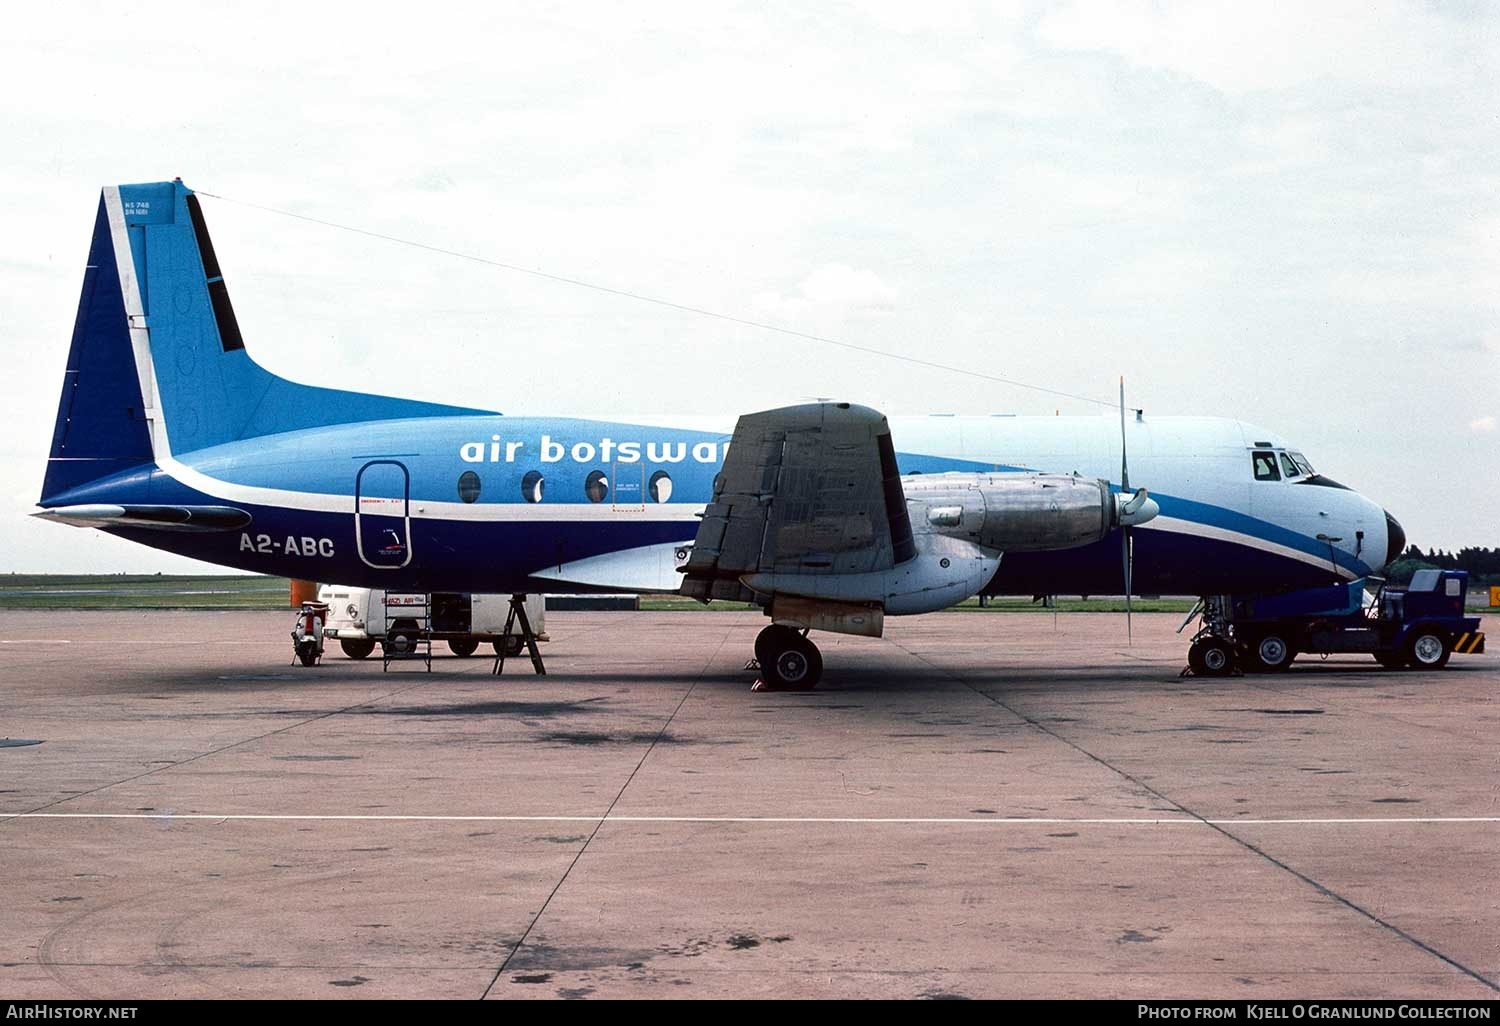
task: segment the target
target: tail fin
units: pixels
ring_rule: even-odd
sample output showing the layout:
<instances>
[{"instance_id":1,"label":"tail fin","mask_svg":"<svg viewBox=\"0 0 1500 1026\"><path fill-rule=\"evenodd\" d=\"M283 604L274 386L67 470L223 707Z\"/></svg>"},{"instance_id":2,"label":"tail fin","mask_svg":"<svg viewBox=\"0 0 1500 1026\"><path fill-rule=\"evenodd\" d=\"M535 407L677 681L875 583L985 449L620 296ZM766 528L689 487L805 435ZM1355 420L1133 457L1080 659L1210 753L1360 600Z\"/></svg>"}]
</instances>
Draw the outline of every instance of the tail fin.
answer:
<instances>
[{"instance_id":1,"label":"tail fin","mask_svg":"<svg viewBox=\"0 0 1500 1026\"><path fill-rule=\"evenodd\" d=\"M493 412L301 385L276 376L256 364L247 353L197 197L179 181L104 188L100 202L41 501L47 506L74 487L143 463L223 443L304 428L395 418L472 415Z\"/></svg>"}]
</instances>

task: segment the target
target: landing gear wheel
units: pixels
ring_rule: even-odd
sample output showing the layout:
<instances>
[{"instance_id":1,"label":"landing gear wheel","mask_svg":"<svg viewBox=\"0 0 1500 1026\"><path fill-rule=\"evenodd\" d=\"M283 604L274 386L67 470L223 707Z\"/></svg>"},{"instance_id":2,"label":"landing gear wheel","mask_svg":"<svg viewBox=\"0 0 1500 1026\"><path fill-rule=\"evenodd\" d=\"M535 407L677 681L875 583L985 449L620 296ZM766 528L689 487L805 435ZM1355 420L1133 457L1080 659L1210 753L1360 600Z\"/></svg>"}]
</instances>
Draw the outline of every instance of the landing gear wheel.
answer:
<instances>
[{"instance_id":1,"label":"landing gear wheel","mask_svg":"<svg viewBox=\"0 0 1500 1026\"><path fill-rule=\"evenodd\" d=\"M447 645L451 652L458 657L465 658L472 656L479 646L479 640L471 638L449 639Z\"/></svg>"},{"instance_id":2,"label":"landing gear wheel","mask_svg":"<svg viewBox=\"0 0 1500 1026\"><path fill-rule=\"evenodd\" d=\"M1234 653L1231 644L1224 640L1210 637L1194 642L1189 649L1188 658L1189 664L1196 676L1228 676L1234 670Z\"/></svg>"},{"instance_id":3,"label":"landing gear wheel","mask_svg":"<svg viewBox=\"0 0 1500 1026\"><path fill-rule=\"evenodd\" d=\"M1245 669L1262 672L1284 672L1291 664L1296 654L1283 636L1273 633L1251 641L1248 647L1248 657Z\"/></svg>"},{"instance_id":4,"label":"landing gear wheel","mask_svg":"<svg viewBox=\"0 0 1500 1026\"><path fill-rule=\"evenodd\" d=\"M507 657L517 656L523 649L523 639L516 635L508 635L502 639L498 639L492 642L492 647L497 656L503 653Z\"/></svg>"},{"instance_id":5,"label":"landing gear wheel","mask_svg":"<svg viewBox=\"0 0 1500 1026\"><path fill-rule=\"evenodd\" d=\"M1451 653L1451 643L1446 633L1433 629L1424 628L1415 633L1407 647L1407 663L1417 670L1437 670L1445 666Z\"/></svg>"},{"instance_id":6,"label":"landing gear wheel","mask_svg":"<svg viewBox=\"0 0 1500 1026\"><path fill-rule=\"evenodd\" d=\"M340 639L340 646L346 657L355 660L362 660L366 658L374 651L375 643L374 639Z\"/></svg>"},{"instance_id":7,"label":"landing gear wheel","mask_svg":"<svg viewBox=\"0 0 1500 1026\"><path fill-rule=\"evenodd\" d=\"M756 642L756 655L760 665L763 682L773 690L812 690L820 680L823 666L820 652L812 642L792 629L773 624L761 632Z\"/></svg>"},{"instance_id":8,"label":"landing gear wheel","mask_svg":"<svg viewBox=\"0 0 1500 1026\"><path fill-rule=\"evenodd\" d=\"M754 656L763 668L774 660L773 650L793 644L800 636L796 630L782 625L773 624L766 627L758 634L754 644Z\"/></svg>"}]
</instances>

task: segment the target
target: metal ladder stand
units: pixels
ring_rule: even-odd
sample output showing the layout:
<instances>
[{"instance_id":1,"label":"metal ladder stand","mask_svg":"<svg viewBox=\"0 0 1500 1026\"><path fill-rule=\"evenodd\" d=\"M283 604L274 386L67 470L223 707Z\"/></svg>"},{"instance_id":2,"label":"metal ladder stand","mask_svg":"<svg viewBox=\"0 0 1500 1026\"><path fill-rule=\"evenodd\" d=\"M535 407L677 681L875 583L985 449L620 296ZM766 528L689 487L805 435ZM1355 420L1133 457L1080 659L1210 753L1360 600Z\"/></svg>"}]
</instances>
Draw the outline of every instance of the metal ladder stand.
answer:
<instances>
[{"instance_id":1,"label":"metal ladder stand","mask_svg":"<svg viewBox=\"0 0 1500 1026\"><path fill-rule=\"evenodd\" d=\"M510 610L506 621L503 639L497 649L497 653L491 673L496 676L502 675L512 630L517 621L519 621L523 645L528 650L535 673L540 676L547 676L537 643L537 639L525 610L526 595L512 594L510 601Z\"/></svg>"},{"instance_id":2,"label":"metal ladder stand","mask_svg":"<svg viewBox=\"0 0 1500 1026\"><path fill-rule=\"evenodd\" d=\"M396 619L415 620L416 628L404 627L392 630L387 626L386 638L382 646L383 672L387 671L391 662L415 659L423 659L427 673L431 671L431 596L427 594L386 592L384 601L387 625ZM392 641L398 636L406 639L398 652Z\"/></svg>"}]
</instances>

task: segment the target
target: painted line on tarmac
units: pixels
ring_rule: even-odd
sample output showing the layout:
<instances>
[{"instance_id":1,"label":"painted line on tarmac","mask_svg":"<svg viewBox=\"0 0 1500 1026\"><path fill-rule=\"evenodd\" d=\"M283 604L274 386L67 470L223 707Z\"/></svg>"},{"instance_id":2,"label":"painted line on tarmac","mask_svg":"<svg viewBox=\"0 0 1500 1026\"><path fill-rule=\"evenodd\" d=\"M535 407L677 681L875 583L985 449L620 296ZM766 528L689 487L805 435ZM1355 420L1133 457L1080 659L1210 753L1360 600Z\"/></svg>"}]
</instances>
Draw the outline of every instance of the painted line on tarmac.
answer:
<instances>
[{"instance_id":1,"label":"painted line on tarmac","mask_svg":"<svg viewBox=\"0 0 1500 1026\"><path fill-rule=\"evenodd\" d=\"M974 817L831 817L548 815L259 814L153 813L0 813L2 819L198 821L456 822L577 823L613 822L651 824L928 825L1043 826L1211 826L1434 825L1500 824L1500 816L1462 817L1422 817L1207 819L1180 817L1158 818L1034 818Z\"/></svg>"}]
</instances>

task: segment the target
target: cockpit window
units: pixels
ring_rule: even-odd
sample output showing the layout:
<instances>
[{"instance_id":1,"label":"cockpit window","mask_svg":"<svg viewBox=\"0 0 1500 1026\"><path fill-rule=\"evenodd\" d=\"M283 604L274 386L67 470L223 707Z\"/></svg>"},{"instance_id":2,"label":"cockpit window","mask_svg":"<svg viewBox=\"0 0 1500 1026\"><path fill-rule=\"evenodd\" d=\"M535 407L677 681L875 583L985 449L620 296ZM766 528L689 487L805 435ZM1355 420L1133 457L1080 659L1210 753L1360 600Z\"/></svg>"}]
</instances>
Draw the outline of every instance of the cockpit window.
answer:
<instances>
[{"instance_id":1,"label":"cockpit window","mask_svg":"<svg viewBox=\"0 0 1500 1026\"><path fill-rule=\"evenodd\" d=\"M1304 456L1296 451L1289 454L1302 473L1307 476L1312 476L1316 473Z\"/></svg>"},{"instance_id":2,"label":"cockpit window","mask_svg":"<svg viewBox=\"0 0 1500 1026\"><path fill-rule=\"evenodd\" d=\"M1279 456L1282 472L1287 479L1297 478L1301 472L1289 455L1282 453Z\"/></svg>"},{"instance_id":3,"label":"cockpit window","mask_svg":"<svg viewBox=\"0 0 1500 1026\"><path fill-rule=\"evenodd\" d=\"M1255 480L1261 481L1277 481L1281 478L1276 465L1275 454L1270 451L1256 451L1251 454Z\"/></svg>"}]
</instances>

